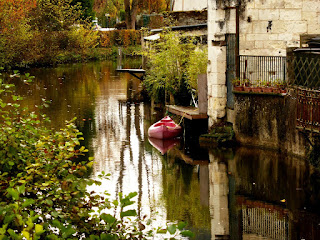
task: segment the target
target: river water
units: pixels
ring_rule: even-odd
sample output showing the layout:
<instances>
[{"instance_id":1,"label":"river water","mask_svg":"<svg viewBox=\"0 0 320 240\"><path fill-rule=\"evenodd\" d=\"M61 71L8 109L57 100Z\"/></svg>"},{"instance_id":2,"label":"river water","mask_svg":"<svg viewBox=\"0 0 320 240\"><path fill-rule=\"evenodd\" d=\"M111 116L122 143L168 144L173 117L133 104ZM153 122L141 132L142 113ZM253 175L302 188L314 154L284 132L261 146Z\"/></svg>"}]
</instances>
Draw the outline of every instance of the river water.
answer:
<instances>
[{"instance_id":1,"label":"river water","mask_svg":"<svg viewBox=\"0 0 320 240\"><path fill-rule=\"evenodd\" d=\"M102 192L107 190L114 199L121 191L125 194L135 191L138 193L134 207L140 217L153 215L155 226L163 226L168 222L178 221L182 220L188 222L188 226L196 235L196 239L320 239L320 173L303 160L287 156L282 156L277 153L247 148L228 149L194 148L183 141L150 143L147 134L148 127L163 116L163 112L141 101L141 82L128 74L116 72L117 62L106 61L90 63L65 65L53 68L30 69L30 73L35 76L35 83L29 86L23 86L19 88L29 107L40 104L42 97L51 100L51 107L45 110L52 121L52 127L61 128L65 121L77 117L76 124L86 137L84 143L90 151L89 155L95 158L92 177L96 178L101 172L111 173L110 179L93 190ZM139 68L140 61L129 60L124 63L123 67ZM155 146L165 147L163 144L171 145L171 150L160 152Z\"/></svg>"}]
</instances>

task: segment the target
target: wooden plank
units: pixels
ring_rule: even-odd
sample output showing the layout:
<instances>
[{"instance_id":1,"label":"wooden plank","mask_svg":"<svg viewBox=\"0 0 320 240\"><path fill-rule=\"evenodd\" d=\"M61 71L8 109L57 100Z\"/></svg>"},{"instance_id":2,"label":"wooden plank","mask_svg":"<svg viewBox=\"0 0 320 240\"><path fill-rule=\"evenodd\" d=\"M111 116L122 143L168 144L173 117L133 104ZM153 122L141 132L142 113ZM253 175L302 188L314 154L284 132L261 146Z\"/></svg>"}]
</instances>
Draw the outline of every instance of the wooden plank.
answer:
<instances>
[{"instance_id":1,"label":"wooden plank","mask_svg":"<svg viewBox=\"0 0 320 240\"><path fill-rule=\"evenodd\" d=\"M207 119L208 117L206 113L199 113L199 109L191 106L183 106L171 105L167 105L167 108L168 112L184 117L190 120L201 119Z\"/></svg>"},{"instance_id":2,"label":"wooden plank","mask_svg":"<svg viewBox=\"0 0 320 240\"><path fill-rule=\"evenodd\" d=\"M198 101L199 113L201 113L206 114L207 112L208 99L207 94L208 90L207 85L207 74L200 74L202 75L198 75Z\"/></svg>"},{"instance_id":3,"label":"wooden plank","mask_svg":"<svg viewBox=\"0 0 320 240\"><path fill-rule=\"evenodd\" d=\"M137 78L142 81L144 77L143 77L145 73L145 70L143 69L116 69L117 72L126 72ZM135 74L143 74L143 76L139 76Z\"/></svg>"},{"instance_id":4,"label":"wooden plank","mask_svg":"<svg viewBox=\"0 0 320 240\"><path fill-rule=\"evenodd\" d=\"M139 73L144 74L145 72L145 70L143 69L116 69L116 71L121 72L135 73Z\"/></svg>"}]
</instances>

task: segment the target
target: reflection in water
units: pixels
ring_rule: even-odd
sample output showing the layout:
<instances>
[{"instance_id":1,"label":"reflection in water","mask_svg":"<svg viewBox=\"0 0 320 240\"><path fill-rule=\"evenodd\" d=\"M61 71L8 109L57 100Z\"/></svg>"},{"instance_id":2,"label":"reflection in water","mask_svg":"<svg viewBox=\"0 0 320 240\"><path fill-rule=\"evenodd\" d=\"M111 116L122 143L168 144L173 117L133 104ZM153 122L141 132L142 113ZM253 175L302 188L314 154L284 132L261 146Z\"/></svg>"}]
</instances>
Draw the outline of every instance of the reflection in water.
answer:
<instances>
[{"instance_id":1,"label":"reflection in water","mask_svg":"<svg viewBox=\"0 0 320 240\"><path fill-rule=\"evenodd\" d=\"M236 151L234 155L215 151L211 151L209 168L210 172L210 200L211 226L212 239L319 239L320 227L319 209L320 203L315 199L319 199L319 188L316 182L309 182L312 178L313 172L305 161L286 156L282 156L273 152L241 148Z\"/></svg>"},{"instance_id":2,"label":"reflection in water","mask_svg":"<svg viewBox=\"0 0 320 240\"><path fill-rule=\"evenodd\" d=\"M181 140L176 138L170 139L161 139L151 138L149 137L148 139L151 145L157 149L157 151L158 149L163 156L168 150L169 150L179 143L180 141Z\"/></svg>"},{"instance_id":3,"label":"reflection in water","mask_svg":"<svg viewBox=\"0 0 320 240\"><path fill-rule=\"evenodd\" d=\"M164 226L167 221L183 220L188 222L190 227L197 235L197 239L320 239L320 174L303 161L271 152L241 148L236 150L213 150L203 149L196 145L191 136L186 133L187 138L162 154L150 144L147 135L147 130L150 125L163 117L162 113L157 112L147 104L142 102L140 98L141 82L127 74L115 73L116 63L109 62L66 65L56 68L30 70L31 74L37 75L34 85L20 87L21 94L26 96L27 105L39 105L44 97L52 101L51 107L45 111L51 119L53 127L60 128L65 121L77 117L76 124L85 135L86 145L95 159L93 178L103 171L111 174L110 180L104 181L102 186L94 188L97 192L107 190L114 199L120 191L126 194L133 191L138 192L135 207L140 218L146 215L156 216L156 225ZM159 147L169 147L164 144Z\"/></svg>"}]
</instances>

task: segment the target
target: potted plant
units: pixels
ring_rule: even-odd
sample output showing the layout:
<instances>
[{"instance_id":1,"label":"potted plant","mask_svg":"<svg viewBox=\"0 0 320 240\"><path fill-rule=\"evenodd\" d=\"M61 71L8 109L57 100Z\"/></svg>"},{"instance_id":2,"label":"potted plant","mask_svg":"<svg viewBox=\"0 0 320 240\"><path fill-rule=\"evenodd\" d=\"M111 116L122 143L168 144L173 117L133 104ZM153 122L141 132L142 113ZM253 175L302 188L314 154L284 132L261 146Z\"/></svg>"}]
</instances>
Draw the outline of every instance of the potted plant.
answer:
<instances>
[{"instance_id":1,"label":"potted plant","mask_svg":"<svg viewBox=\"0 0 320 240\"><path fill-rule=\"evenodd\" d=\"M262 92L267 93L272 93L273 91L273 90L271 86L271 82L266 80L264 80L261 82L262 86Z\"/></svg>"},{"instance_id":2,"label":"potted plant","mask_svg":"<svg viewBox=\"0 0 320 240\"><path fill-rule=\"evenodd\" d=\"M251 90L251 83L249 79L243 79L244 89L245 92L251 92L252 88Z\"/></svg>"},{"instance_id":3,"label":"potted plant","mask_svg":"<svg viewBox=\"0 0 320 240\"><path fill-rule=\"evenodd\" d=\"M236 91L242 91L244 90L243 85L240 79L239 78L235 78L235 80L234 78L232 82L233 84L233 90Z\"/></svg>"},{"instance_id":4,"label":"potted plant","mask_svg":"<svg viewBox=\"0 0 320 240\"><path fill-rule=\"evenodd\" d=\"M279 89L279 93L286 93L286 89L284 80L278 79L277 78L275 82L278 89Z\"/></svg>"},{"instance_id":5,"label":"potted plant","mask_svg":"<svg viewBox=\"0 0 320 240\"><path fill-rule=\"evenodd\" d=\"M258 93L262 91L261 86L261 80L256 80L256 84L255 85L251 87L252 92L254 92Z\"/></svg>"}]
</instances>

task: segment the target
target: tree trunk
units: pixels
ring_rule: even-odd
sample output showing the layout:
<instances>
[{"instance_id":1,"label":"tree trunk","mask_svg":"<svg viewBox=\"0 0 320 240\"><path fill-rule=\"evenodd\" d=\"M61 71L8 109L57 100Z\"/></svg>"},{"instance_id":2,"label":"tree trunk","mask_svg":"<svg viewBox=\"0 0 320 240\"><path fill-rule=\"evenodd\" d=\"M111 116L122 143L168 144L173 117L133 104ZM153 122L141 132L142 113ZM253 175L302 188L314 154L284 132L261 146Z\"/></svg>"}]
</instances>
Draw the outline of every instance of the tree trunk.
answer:
<instances>
[{"instance_id":1,"label":"tree trunk","mask_svg":"<svg viewBox=\"0 0 320 240\"><path fill-rule=\"evenodd\" d=\"M138 8L139 0L132 0L131 4L130 1L131 0L124 0L125 10L125 17L126 21L127 29L135 29L135 25Z\"/></svg>"}]
</instances>

